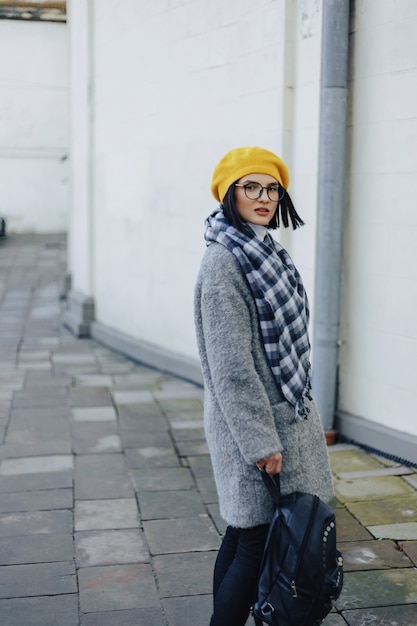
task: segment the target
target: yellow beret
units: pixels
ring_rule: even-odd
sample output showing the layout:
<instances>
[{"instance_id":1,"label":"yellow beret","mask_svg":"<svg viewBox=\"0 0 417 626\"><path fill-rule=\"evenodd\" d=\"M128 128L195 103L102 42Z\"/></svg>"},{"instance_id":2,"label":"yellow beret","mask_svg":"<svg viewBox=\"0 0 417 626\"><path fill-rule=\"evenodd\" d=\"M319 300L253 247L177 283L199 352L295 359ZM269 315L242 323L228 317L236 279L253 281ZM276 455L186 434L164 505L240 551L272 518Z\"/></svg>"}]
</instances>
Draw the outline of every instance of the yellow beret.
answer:
<instances>
[{"instance_id":1,"label":"yellow beret","mask_svg":"<svg viewBox=\"0 0 417 626\"><path fill-rule=\"evenodd\" d=\"M212 178L211 187L211 192L217 201L222 202L231 184L248 174L254 173L271 175L287 190L289 183L289 173L286 164L275 154L265 149L255 146L242 147L231 150L225 154L215 167Z\"/></svg>"}]
</instances>

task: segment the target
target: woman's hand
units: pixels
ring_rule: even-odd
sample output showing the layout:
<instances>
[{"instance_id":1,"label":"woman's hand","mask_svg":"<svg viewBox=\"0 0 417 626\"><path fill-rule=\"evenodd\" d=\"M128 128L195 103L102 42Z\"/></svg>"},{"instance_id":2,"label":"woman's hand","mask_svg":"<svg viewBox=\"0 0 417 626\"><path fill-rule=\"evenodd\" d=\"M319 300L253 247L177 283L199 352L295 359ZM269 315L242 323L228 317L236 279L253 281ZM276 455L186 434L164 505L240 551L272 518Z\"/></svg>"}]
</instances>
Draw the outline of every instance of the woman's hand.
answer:
<instances>
[{"instance_id":1,"label":"woman's hand","mask_svg":"<svg viewBox=\"0 0 417 626\"><path fill-rule=\"evenodd\" d=\"M256 464L259 469L265 469L268 474L274 475L280 473L282 469L282 453L278 452L270 456L257 462Z\"/></svg>"}]
</instances>

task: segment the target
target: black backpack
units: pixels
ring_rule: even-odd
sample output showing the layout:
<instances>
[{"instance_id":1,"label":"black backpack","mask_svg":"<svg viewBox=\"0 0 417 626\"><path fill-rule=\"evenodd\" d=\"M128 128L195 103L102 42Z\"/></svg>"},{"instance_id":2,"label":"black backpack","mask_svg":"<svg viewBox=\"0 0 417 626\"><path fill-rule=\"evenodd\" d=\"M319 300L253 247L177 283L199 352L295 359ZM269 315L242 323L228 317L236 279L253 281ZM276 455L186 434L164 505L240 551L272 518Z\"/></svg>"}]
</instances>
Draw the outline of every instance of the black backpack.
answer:
<instances>
[{"instance_id":1,"label":"black backpack","mask_svg":"<svg viewBox=\"0 0 417 626\"><path fill-rule=\"evenodd\" d=\"M256 598L252 610L256 626L261 626L265 623L271 626L315 626L321 624L332 608L332 601L339 597L343 583L343 562L341 553L336 549L336 523L334 513L330 507L317 496L305 493L297 492L281 497L280 491L279 474L273 477L261 470L264 481L276 504L275 510L267 538L258 581Z\"/></svg>"}]
</instances>

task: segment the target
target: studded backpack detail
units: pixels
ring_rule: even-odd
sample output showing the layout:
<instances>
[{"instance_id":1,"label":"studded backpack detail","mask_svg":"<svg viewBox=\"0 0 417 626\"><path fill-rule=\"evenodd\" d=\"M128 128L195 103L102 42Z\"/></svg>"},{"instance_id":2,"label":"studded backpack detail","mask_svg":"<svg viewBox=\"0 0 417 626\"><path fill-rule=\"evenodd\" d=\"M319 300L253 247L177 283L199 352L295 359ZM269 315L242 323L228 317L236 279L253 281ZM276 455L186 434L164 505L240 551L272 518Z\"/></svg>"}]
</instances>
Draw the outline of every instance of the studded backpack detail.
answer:
<instances>
[{"instance_id":1,"label":"studded backpack detail","mask_svg":"<svg viewBox=\"0 0 417 626\"><path fill-rule=\"evenodd\" d=\"M265 484L274 500L276 506L267 537L258 581L256 597L252 610L256 626L262 626L263 622L271 626L319 626L332 609L332 601L339 597L343 584L343 562L341 553L336 549L336 524L335 515L331 508L317 496L300 492L295 492L281 497L279 475L273 477L261 470Z\"/></svg>"}]
</instances>

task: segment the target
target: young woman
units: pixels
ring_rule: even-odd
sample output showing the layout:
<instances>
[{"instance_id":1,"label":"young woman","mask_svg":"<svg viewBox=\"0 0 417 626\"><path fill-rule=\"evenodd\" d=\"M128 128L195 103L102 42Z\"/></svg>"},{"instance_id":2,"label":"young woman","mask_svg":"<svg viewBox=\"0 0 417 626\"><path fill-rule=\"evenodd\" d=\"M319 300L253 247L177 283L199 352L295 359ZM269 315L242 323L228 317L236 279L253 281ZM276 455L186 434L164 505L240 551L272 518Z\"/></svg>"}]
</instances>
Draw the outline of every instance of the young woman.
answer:
<instances>
[{"instance_id":1,"label":"young woman","mask_svg":"<svg viewBox=\"0 0 417 626\"><path fill-rule=\"evenodd\" d=\"M220 205L206 220L205 236L207 247L196 284L195 299L196 332L205 385L205 427L219 499L221 514L228 526L217 557L214 574L214 607L210 626L244 626L252 604L268 526L273 512L273 503L265 487L258 468L265 468L269 474L281 473L282 494L298 490L315 494L328 501L333 495L331 475L321 422L310 394L310 345L308 335L308 301L301 279L288 254L268 233L282 223L286 227L291 223L294 229L303 224L288 195L289 174L285 163L275 154L257 146L232 149L218 163L213 174L211 191Z\"/></svg>"}]
</instances>

